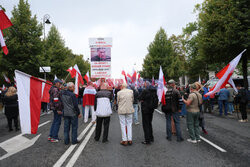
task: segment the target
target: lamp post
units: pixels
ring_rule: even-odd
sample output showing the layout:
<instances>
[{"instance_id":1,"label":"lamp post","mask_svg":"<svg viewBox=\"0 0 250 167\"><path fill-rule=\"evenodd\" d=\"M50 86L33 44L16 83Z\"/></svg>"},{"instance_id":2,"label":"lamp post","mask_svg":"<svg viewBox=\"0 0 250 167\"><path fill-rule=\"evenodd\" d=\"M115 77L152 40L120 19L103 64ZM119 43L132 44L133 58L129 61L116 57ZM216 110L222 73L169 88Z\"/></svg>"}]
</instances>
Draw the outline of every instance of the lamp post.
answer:
<instances>
[{"instance_id":1,"label":"lamp post","mask_svg":"<svg viewBox=\"0 0 250 167\"><path fill-rule=\"evenodd\" d=\"M43 18L44 32L44 41L45 39L45 24L51 24L50 19L49 21L50 17L48 14L45 14Z\"/></svg>"},{"instance_id":2,"label":"lamp post","mask_svg":"<svg viewBox=\"0 0 250 167\"><path fill-rule=\"evenodd\" d=\"M45 24L51 24L50 19L49 21L50 17L48 14L46 14L43 16L43 20L44 32L44 41L45 39ZM46 81L46 72L43 68L44 73L44 77Z\"/></svg>"}]
</instances>

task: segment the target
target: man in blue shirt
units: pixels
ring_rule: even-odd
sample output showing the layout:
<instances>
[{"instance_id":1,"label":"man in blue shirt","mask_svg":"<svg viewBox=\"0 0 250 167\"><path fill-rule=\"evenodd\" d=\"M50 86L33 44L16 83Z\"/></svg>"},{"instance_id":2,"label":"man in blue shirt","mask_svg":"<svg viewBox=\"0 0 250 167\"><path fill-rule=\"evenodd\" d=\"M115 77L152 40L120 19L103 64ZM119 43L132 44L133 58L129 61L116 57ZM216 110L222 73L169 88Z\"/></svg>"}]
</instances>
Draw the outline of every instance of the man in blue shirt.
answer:
<instances>
[{"instance_id":1,"label":"man in blue shirt","mask_svg":"<svg viewBox=\"0 0 250 167\"><path fill-rule=\"evenodd\" d=\"M220 116L222 116L223 108L224 105L224 115L227 116L228 105L228 101L230 94L230 92L225 88L223 88L223 90L222 88L218 94L219 95L218 99L219 107Z\"/></svg>"}]
</instances>

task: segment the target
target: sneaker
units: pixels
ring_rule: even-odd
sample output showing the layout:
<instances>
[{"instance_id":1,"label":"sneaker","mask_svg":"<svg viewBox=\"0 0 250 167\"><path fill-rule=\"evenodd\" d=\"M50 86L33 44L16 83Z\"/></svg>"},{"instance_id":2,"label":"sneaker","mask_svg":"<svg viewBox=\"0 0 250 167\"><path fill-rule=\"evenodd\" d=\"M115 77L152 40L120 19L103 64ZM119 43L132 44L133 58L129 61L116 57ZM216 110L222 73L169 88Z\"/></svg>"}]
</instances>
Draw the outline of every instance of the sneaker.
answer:
<instances>
[{"instance_id":1,"label":"sneaker","mask_svg":"<svg viewBox=\"0 0 250 167\"><path fill-rule=\"evenodd\" d=\"M177 142L181 142L185 140L182 138L181 138L177 140Z\"/></svg>"},{"instance_id":2,"label":"sneaker","mask_svg":"<svg viewBox=\"0 0 250 167\"><path fill-rule=\"evenodd\" d=\"M56 143L60 141L58 139L54 139L52 137L50 141L53 143Z\"/></svg>"},{"instance_id":3,"label":"sneaker","mask_svg":"<svg viewBox=\"0 0 250 167\"><path fill-rule=\"evenodd\" d=\"M240 120L238 121L240 122L246 122L246 120L242 120L244 119Z\"/></svg>"},{"instance_id":4,"label":"sneaker","mask_svg":"<svg viewBox=\"0 0 250 167\"><path fill-rule=\"evenodd\" d=\"M202 130L204 134L208 134L208 132L204 129Z\"/></svg>"},{"instance_id":5,"label":"sneaker","mask_svg":"<svg viewBox=\"0 0 250 167\"><path fill-rule=\"evenodd\" d=\"M187 140L187 141L195 144L196 143L198 142L196 140L188 139Z\"/></svg>"},{"instance_id":6,"label":"sneaker","mask_svg":"<svg viewBox=\"0 0 250 167\"><path fill-rule=\"evenodd\" d=\"M136 122L135 125L139 125L140 123L141 122Z\"/></svg>"},{"instance_id":7,"label":"sneaker","mask_svg":"<svg viewBox=\"0 0 250 167\"><path fill-rule=\"evenodd\" d=\"M52 139L49 135L48 140L48 141L52 141L50 140Z\"/></svg>"},{"instance_id":8,"label":"sneaker","mask_svg":"<svg viewBox=\"0 0 250 167\"><path fill-rule=\"evenodd\" d=\"M202 141L199 139L195 141L200 142Z\"/></svg>"}]
</instances>

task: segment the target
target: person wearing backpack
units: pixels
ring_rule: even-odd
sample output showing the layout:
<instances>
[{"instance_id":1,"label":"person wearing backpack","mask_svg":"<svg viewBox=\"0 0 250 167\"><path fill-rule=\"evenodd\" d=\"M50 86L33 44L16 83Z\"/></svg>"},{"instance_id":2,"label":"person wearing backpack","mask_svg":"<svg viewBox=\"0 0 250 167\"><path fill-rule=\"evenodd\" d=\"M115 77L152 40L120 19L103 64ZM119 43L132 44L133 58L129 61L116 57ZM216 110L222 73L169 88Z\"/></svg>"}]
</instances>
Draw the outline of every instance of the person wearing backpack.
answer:
<instances>
[{"instance_id":1,"label":"person wearing backpack","mask_svg":"<svg viewBox=\"0 0 250 167\"><path fill-rule=\"evenodd\" d=\"M202 141L200 140L199 129L199 118L201 109L202 101L202 95L197 91L197 87L196 84L191 84L190 87L191 92L189 95L188 99L186 101L183 96L182 99L185 104L186 104L187 108L187 123L189 135L190 137L187 141L192 143L196 143Z\"/></svg>"},{"instance_id":2,"label":"person wearing backpack","mask_svg":"<svg viewBox=\"0 0 250 167\"><path fill-rule=\"evenodd\" d=\"M173 119L175 124L177 139L178 142L182 142L183 140L180 128L180 114L182 106L182 101L180 93L176 88L175 90L175 82L172 78L168 83L169 85L165 94L165 105L162 105L162 111L165 113L166 121L167 140L171 141L172 139L171 119L171 116L173 116Z\"/></svg>"},{"instance_id":3,"label":"person wearing backpack","mask_svg":"<svg viewBox=\"0 0 250 167\"><path fill-rule=\"evenodd\" d=\"M239 85L237 85L238 93L236 96L237 102L239 103L239 107L242 117L242 119L238 121L241 122L248 122L247 115L246 107L247 107L248 102L247 93L248 93L246 89L245 88L241 88L241 86Z\"/></svg>"},{"instance_id":4,"label":"person wearing backpack","mask_svg":"<svg viewBox=\"0 0 250 167\"><path fill-rule=\"evenodd\" d=\"M142 121L144 133L144 138L145 140L141 143L148 145L152 143L150 142L154 142L154 138L153 134L152 123L154 109L156 109L158 105L158 100L156 92L156 90L153 86L152 87L148 81L144 83L145 88L142 92L139 97L141 104Z\"/></svg>"}]
</instances>

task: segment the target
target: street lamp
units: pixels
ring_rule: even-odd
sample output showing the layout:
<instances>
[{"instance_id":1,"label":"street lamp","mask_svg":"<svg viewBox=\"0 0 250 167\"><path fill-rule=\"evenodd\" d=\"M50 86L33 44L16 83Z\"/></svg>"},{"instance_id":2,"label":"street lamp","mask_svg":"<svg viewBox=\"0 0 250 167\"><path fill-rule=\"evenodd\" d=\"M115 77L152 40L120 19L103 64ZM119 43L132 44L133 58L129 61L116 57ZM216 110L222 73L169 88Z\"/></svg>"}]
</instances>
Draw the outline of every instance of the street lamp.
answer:
<instances>
[{"instance_id":1,"label":"street lamp","mask_svg":"<svg viewBox=\"0 0 250 167\"><path fill-rule=\"evenodd\" d=\"M49 21L50 17L48 14L45 14L43 18L44 32L44 41L45 39L45 24L51 24L50 19Z\"/></svg>"}]
</instances>

